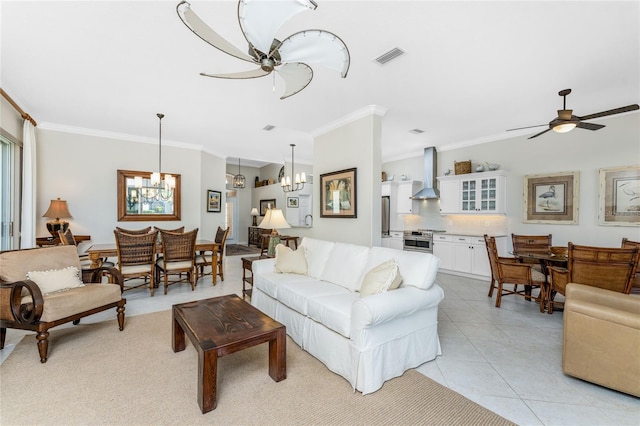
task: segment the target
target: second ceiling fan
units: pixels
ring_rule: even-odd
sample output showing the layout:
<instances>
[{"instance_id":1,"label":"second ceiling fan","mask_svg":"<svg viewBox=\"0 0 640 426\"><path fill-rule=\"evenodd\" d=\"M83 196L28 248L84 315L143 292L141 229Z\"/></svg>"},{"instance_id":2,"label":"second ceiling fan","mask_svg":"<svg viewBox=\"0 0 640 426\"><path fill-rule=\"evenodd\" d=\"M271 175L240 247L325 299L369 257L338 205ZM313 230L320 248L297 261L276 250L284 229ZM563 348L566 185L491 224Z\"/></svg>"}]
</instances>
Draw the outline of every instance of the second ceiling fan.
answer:
<instances>
[{"instance_id":1,"label":"second ceiling fan","mask_svg":"<svg viewBox=\"0 0 640 426\"><path fill-rule=\"evenodd\" d=\"M583 129L595 131L604 127L606 125L583 122L586 120L608 116L631 111L639 109L639 104L634 104L583 116L579 116L573 115L573 110L566 108L566 96L571 93L571 89L564 89L557 94L563 97L563 109L557 111L559 115L547 124L543 124L531 126L509 129L507 131L519 130L524 129L545 126L549 128L530 137L527 139L533 139L551 130L561 133L565 133L577 127Z\"/></svg>"}]
</instances>

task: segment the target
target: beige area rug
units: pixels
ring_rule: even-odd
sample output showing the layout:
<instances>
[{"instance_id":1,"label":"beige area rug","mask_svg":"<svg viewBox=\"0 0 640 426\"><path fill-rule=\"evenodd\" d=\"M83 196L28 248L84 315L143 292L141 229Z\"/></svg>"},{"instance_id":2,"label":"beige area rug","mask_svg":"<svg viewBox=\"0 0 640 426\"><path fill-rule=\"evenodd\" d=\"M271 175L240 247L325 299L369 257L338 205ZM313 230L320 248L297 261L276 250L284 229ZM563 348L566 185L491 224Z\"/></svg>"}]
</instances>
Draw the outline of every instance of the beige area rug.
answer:
<instances>
[{"instance_id":1,"label":"beige area rug","mask_svg":"<svg viewBox=\"0 0 640 426\"><path fill-rule=\"evenodd\" d=\"M77 326L51 332L48 363L40 364L34 335L27 335L0 368L0 421L2 425L46 424L69 425L80 424L149 425L172 424L265 424L270 425L349 424L507 425L512 423L413 370L387 382L378 392L364 396L354 392L347 381L327 369L324 365L287 339L287 379L277 383L268 376L267 343L220 358L218 365L218 407L203 416L196 401L197 354L190 341L183 352L174 353L171 348L171 311L156 313L126 318L125 329L119 332L115 321Z\"/></svg>"},{"instance_id":2,"label":"beige area rug","mask_svg":"<svg viewBox=\"0 0 640 426\"><path fill-rule=\"evenodd\" d=\"M225 256L250 255L257 255L261 253L261 249L256 247L244 245L232 244L227 244L225 250Z\"/></svg>"}]
</instances>

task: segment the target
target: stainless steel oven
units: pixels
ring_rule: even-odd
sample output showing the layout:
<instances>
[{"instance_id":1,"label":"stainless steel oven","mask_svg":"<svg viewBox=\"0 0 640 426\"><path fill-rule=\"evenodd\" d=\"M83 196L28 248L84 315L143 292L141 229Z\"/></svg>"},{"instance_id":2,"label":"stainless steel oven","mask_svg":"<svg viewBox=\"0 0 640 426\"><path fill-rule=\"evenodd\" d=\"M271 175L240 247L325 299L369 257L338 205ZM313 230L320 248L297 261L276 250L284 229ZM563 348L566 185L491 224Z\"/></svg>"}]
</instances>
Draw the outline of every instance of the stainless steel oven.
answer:
<instances>
[{"instance_id":1,"label":"stainless steel oven","mask_svg":"<svg viewBox=\"0 0 640 426\"><path fill-rule=\"evenodd\" d=\"M419 231L405 231L403 241L403 250L431 253L433 252L433 235L431 231L417 230Z\"/></svg>"}]
</instances>

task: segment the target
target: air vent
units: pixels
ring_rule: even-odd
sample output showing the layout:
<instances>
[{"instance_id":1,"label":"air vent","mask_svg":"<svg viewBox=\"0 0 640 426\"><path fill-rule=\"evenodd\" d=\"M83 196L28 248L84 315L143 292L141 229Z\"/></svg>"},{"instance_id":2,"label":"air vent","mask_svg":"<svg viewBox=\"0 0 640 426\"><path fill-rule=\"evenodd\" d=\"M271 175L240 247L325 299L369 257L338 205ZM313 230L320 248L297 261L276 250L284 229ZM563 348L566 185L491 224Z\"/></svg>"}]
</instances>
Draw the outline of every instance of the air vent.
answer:
<instances>
[{"instance_id":1,"label":"air vent","mask_svg":"<svg viewBox=\"0 0 640 426\"><path fill-rule=\"evenodd\" d=\"M270 131L274 129L276 127L273 125L266 125L263 129L263 130L268 131Z\"/></svg>"},{"instance_id":2,"label":"air vent","mask_svg":"<svg viewBox=\"0 0 640 426\"><path fill-rule=\"evenodd\" d=\"M384 65L400 56L406 52L398 47L394 47L394 48L383 54L374 59L374 62L378 63L380 65Z\"/></svg>"},{"instance_id":3,"label":"air vent","mask_svg":"<svg viewBox=\"0 0 640 426\"><path fill-rule=\"evenodd\" d=\"M425 132L426 131L416 128L411 130L408 132L415 134L420 134Z\"/></svg>"}]
</instances>

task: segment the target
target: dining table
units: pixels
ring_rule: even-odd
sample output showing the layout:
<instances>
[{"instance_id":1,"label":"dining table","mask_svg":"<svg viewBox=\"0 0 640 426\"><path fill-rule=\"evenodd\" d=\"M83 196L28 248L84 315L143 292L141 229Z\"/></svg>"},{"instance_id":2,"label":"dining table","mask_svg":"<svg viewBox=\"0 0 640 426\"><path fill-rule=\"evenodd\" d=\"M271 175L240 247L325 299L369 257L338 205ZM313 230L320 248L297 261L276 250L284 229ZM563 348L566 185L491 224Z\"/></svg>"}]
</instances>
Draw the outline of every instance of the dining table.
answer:
<instances>
[{"instance_id":1,"label":"dining table","mask_svg":"<svg viewBox=\"0 0 640 426\"><path fill-rule=\"evenodd\" d=\"M90 268L97 268L101 266L102 260L103 258L112 257L117 257L117 249L115 241L114 243L100 243L91 245L86 251L91 261ZM211 240L196 240L195 247L196 252L203 253L207 251L216 252L221 245L222 244ZM212 262L212 268L216 268L212 272L212 278L214 283L216 282L217 270L217 262ZM163 250L162 243L158 243L156 246L156 253L161 254Z\"/></svg>"},{"instance_id":2,"label":"dining table","mask_svg":"<svg viewBox=\"0 0 640 426\"><path fill-rule=\"evenodd\" d=\"M566 268L568 263L568 257L564 254L559 254L552 252L532 252L521 251L517 252L510 252L514 257L520 260L531 259L537 260L540 264L542 272L544 276L544 282L541 288L540 303L543 304L543 310L547 312L547 304L552 302L552 298L549 278L549 272L548 268L551 266L556 266Z\"/></svg>"}]
</instances>

